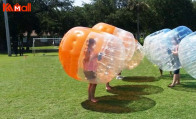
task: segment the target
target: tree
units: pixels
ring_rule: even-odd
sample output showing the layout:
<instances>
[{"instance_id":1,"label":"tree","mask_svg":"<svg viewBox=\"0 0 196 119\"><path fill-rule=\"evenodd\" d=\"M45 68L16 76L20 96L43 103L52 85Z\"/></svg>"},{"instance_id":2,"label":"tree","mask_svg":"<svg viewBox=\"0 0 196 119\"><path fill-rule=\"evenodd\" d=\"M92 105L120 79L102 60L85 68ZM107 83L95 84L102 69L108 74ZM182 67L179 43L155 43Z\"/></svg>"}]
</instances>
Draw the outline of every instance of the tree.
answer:
<instances>
[{"instance_id":1,"label":"tree","mask_svg":"<svg viewBox=\"0 0 196 119\"><path fill-rule=\"evenodd\" d=\"M99 22L106 22L107 16L116 11L116 4L115 0L93 0L91 5L84 5L85 13L88 19L89 25L90 26L92 26Z\"/></svg>"},{"instance_id":2,"label":"tree","mask_svg":"<svg viewBox=\"0 0 196 119\"><path fill-rule=\"evenodd\" d=\"M128 9L133 10L133 12L137 14L137 39L140 40L140 12L144 12L146 10L150 8L148 4L141 0L128 0L128 6L127 4Z\"/></svg>"},{"instance_id":3,"label":"tree","mask_svg":"<svg viewBox=\"0 0 196 119\"><path fill-rule=\"evenodd\" d=\"M115 13L111 13L111 14L107 16L106 21L106 22L115 26L122 29L129 31L133 33L136 32L136 27L135 29L136 24L134 18L134 14L131 12L125 9L118 9Z\"/></svg>"},{"instance_id":4,"label":"tree","mask_svg":"<svg viewBox=\"0 0 196 119\"><path fill-rule=\"evenodd\" d=\"M196 21L195 23L196 15L196 1L191 2L193 3L193 8L194 6L193 13L193 17L192 20L193 18L192 24L193 22L192 29L194 31L196 31Z\"/></svg>"},{"instance_id":5,"label":"tree","mask_svg":"<svg viewBox=\"0 0 196 119\"><path fill-rule=\"evenodd\" d=\"M34 15L35 13L37 17L38 16L40 23L40 30L41 30L40 34L44 33L42 32L51 33L49 34L53 35L55 34L60 35L59 33L61 29L63 14L63 13L72 9L72 5L73 1L71 0L36 0L34 3L35 6L37 6L34 11Z\"/></svg>"},{"instance_id":6,"label":"tree","mask_svg":"<svg viewBox=\"0 0 196 119\"><path fill-rule=\"evenodd\" d=\"M193 20L193 5L191 1L191 0L158 0L148 0L151 5L155 10L156 11L161 23L162 23L162 27L160 28L173 28L182 25L184 25L191 28L194 26L192 26Z\"/></svg>"},{"instance_id":7,"label":"tree","mask_svg":"<svg viewBox=\"0 0 196 119\"><path fill-rule=\"evenodd\" d=\"M60 33L60 27L62 24L61 16L60 16L62 11L71 10L73 1L71 0L13 0L8 2L12 5L16 5L14 4L18 3L21 5L27 5L27 3L31 3L32 8L31 10L33 11L29 12L11 12L9 13L10 33L12 37L12 42L18 42L18 38L19 34L21 34L25 32L27 32L27 50L29 49L30 41L30 35L33 30L35 30L36 33L41 34L44 32L46 32L52 34L52 35ZM0 22L0 26L2 25L2 22ZM0 15L2 15L2 12L0 12ZM3 6L1 2L1 7ZM2 28L4 28L5 27L0 27ZM0 17L3 18L5 17Z\"/></svg>"},{"instance_id":8,"label":"tree","mask_svg":"<svg viewBox=\"0 0 196 119\"><path fill-rule=\"evenodd\" d=\"M4 2L0 2L0 10L1 8L0 13L0 32L1 30L0 35L0 51L5 51L7 49L6 45L7 47L6 42L6 38L5 33L6 35L5 30L4 17L4 15L2 10L3 8L2 9L3 3Z\"/></svg>"}]
</instances>

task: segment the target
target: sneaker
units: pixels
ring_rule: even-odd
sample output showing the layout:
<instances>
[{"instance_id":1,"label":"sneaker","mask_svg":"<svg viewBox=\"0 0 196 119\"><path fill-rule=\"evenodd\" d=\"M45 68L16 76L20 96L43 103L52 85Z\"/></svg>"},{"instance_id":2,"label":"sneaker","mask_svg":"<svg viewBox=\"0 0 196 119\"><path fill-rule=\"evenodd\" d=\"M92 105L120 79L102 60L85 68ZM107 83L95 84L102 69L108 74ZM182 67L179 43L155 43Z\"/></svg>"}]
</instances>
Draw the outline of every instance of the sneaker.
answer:
<instances>
[{"instance_id":1,"label":"sneaker","mask_svg":"<svg viewBox=\"0 0 196 119\"><path fill-rule=\"evenodd\" d=\"M116 78L116 79L121 80L125 77L118 75Z\"/></svg>"}]
</instances>

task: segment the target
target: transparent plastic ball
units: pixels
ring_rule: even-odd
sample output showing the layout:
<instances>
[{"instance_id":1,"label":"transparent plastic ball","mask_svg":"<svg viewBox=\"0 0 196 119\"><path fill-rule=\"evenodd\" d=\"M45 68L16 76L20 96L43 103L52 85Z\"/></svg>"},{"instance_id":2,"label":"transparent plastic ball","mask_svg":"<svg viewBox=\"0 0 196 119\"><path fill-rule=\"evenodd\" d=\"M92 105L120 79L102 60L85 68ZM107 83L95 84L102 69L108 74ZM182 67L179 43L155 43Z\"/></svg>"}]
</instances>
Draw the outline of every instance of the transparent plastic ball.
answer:
<instances>
[{"instance_id":1,"label":"transparent plastic ball","mask_svg":"<svg viewBox=\"0 0 196 119\"><path fill-rule=\"evenodd\" d=\"M178 56L173 54L172 52L175 51L176 47L185 36L186 36L193 32L188 28L184 26L180 26L174 29L170 30L169 30L166 32L159 32L159 30L157 35L156 32L146 37L145 41L152 42L150 43L146 43L147 46L145 48L147 58L153 63L155 64L161 69L165 71L173 71L178 69L182 67L181 66ZM147 40L150 39L152 40ZM154 34L156 35L153 35ZM147 50L149 51L146 51Z\"/></svg>"},{"instance_id":2,"label":"transparent plastic ball","mask_svg":"<svg viewBox=\"0 0 196 119\"><path fill-rule=\"evenodd\" d=\"M134 54L134 53L136 49L137 43L132 33L129 32L114 26L109 24L103 23L99 23L95 25L92 28L92 29L104 32L109 33L121 39L125 48L125 64L127 65L124 65L126 69L129 69L129 67L132 67L132 64L130 63Z\"/></svg>"},{"instance_id":3,"label":"transparent plastic ball","mask_svg":"<svg viewBox=\"0 0 196 119\"><path fill-rule=\"evenodd\" d=\"M158 43L154 41L157 40L161 39L159 37L163 36L163 35L169 31L171 30L169 29L164 29L157 31L149 35L145 38L143 48L144 46L144 52L148 59L153 63L155 63L155 61L153 61L157 58L154 58L155 56L154 57L155 53L153 52L157 52L154 50L156 50L155 48L157 44Z\"/></svg>"},{"instance_id":4,"label":"transparent plastic ball","mask_svg":"<svg viewBox=\"0 0 196 119\"><path fill-rule=\"evenodd\" d=\"M79 58L79 69L78 76L80 76L83 81L87 81L91 83L106 83L112 80L112 78L116 76L124 67L125 57L125 49L123 45L122 40L114 36L107 33L101 33L91 32L88 36L86 41L81 51L82 52ZM90 40L94 39L95 43L93 47L95 48L89 58L89 62L85 62L85 57L86 57L85 53L88 52L89 48L89 40ZM94 79L88 78L88 74L84 73L87 71L88 72L89 70L93 71L95 74L96 78ZM95 65L91 67L91 66L94 61ZM96 68L94 69L90 70L92 69L90 68ZM95 62L96 60L96 64Z\"/></svg>"},{"instance_id":5,"label":"transparent plastic ball","mask_svg":"<svg viewBox=\"0 0 196 119\"><path fill-rule=\"evenodd\" d=\"M196 32L194 32L184 38L182 40L179 45L179 49L178 53L180 61L182 66L187 72L188 73L193 77L196 78Z\"/></svg>"},{"instance_id":6,"label":"transparent plastic ball","mask_svg":"<svg viewBox=\"0 0 196 119\"><path fill-rule=\"evenodd\" d=\"M129 69L136 66L137 65L135 65L131 63L129 62L131 62L133 57L135 53L135 50L137 50L137 45L138 45L132 33L129 32L119 28L116 28L113 34L114 35L121 39L125 48L125 62L126 66L125 64L125 69Z\"/></svg>"},{"instance_id":7,"label":"transparent plastic ball","mask_svg":"<svg viewBox=\"0 0 196 119\"><path fill-rule=\"evenodd\" d=\"M114 36L107 33L100 32L96 32L93 30L89 28L79 27L75 27L66 33L61 42L59 50L59 54L60 60L63 66L66 73L71 77L77 80L96 84L99 83L106 83L110 81L124 68L125 56L125 49L123 45L122 40Z\"/></svg>"},{"instance_id":8,"label":"transparent plastic ball","mask_svg":"<svg viewBox=\"0 0 196 119\"><path fill-rule=\"evenodd\" d=\"M142 45L137 41L135 45L136 47L135 46L135 51L132 58L130 59L132 60L128 60L127 62L128 66L127 64L128 68L129 69L133 69L139 65L143 59L144 57L144 49Z\"/></svg>"}]
</instances>

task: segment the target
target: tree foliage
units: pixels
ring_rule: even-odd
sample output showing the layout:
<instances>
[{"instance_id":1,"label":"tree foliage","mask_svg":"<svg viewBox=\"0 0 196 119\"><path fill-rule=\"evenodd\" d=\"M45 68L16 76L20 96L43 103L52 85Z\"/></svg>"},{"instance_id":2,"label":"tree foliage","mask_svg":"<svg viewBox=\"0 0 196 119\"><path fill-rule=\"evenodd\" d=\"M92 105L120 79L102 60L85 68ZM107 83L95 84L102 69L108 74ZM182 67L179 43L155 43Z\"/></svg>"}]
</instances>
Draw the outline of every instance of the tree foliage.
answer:
<instances>
[{"instance_id":1,"label":"tree foliage","mask_svg":"<svg viewBox=\"0 0 196 119\"><path fill-rule=\"evenodd\" d=\"M74 0L13 0L8 2L13 5L17 3L24 5L28 3L32 4L32 12L8 12L9 19L10 33L13 39L17 41L18 36L27 31L30 38L30 34L34 29L40 37L43 33L48 33L54 36L62 37L67 31L73 27L80 26L91 27L99 22L105 22L114 25L118 27L129 31L136 35L137 31L137 24L139 23L140 32L147 34L164 28L174 28L181 25L185 25L193 30L196 30L196 21L195 23L196 15L196 1L188 0L91 0L91 4L83 4L83 6L73 6ZM2 9L3 4L1 0L0 5L0 50L6 49L5 31L4 16Z\"/></svg>"},{"instance_id":2,"label":"tree foliage","mask_svg":"<svg viewBox=\"0 0 196 119\"><path fill-rule=\"evenodd\" d=\"M157 0L150 0L148 1L152 4L151 5L156 12L159 19L161 23L161 27L159 28L165 28L165 27L169 28L173 28L177 26L182 25L189 26L187 27L193 28L192 23L194 22L193 19L194 12L193 11L193 5L191 1L191 0Z\"/></svg>"}]
</instances>

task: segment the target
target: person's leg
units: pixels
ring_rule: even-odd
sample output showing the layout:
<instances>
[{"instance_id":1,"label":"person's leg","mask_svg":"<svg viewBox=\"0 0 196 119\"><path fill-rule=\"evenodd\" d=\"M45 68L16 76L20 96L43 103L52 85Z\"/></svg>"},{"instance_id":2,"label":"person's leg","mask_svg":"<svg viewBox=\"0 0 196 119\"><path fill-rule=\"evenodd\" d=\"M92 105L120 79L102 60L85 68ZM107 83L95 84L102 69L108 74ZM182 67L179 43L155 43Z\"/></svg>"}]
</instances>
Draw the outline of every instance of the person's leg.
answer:
<instances>
[{"instance_id":1,"label":"person's leg","mask_svg":"<svg viewBox=\"0 0 196 119\"><path fill-rule=\"evenodd\" d=\"M123 76L121 76L121 71L116 77L116 79L123 79Z\"/></svg>"},{"instance_id":2,"label":"person's leg","mask_svg":"<svg viewBox=\"0 0 196 119\"><path fill-rule=\"evenodd\" d=\"M161 77L163 72L164 71L161 71L163 70L159 68L160 74Z\"/></svg>"},{"instance_id":3,"label":"person's leg","mask_svg":"<svg viewBox=\"0 0 196 119\"><path fill-rule=\"evenodd\" d=\"M92 84L91 93L91 101L93 102L97 102L97 100L95 98L95 92L97 84Z\"/></svg>"},{"instance_id":4,"label":"person's leg","mask_svg":"<svg viewBox=\"0 0 196 119\"><path fill-rule=\"evenodd\" d=\"M93 84L89 83L88 90L88 100L91 100L92 95L91 97L91 95L92 85Z\"/></svg>"},{"instance_id":5,"label":"person's leg","mask_svg":"<svg viewBox=\"0 0 196 119\"><path fill-rule=\"evenodd\" d=\"M111 87L109 83L110 82L106 83L106 90L111 90L112 87Z\"/></svg>"},{"instance_id":6,"label":"person's leg","mask_svg":"<svg viewBox=\"0 0 196 119\"><path fill-rule=\"evenodd\" d=\"M170 71L170 76L172 76L172 71Z\"/></svg>"},{"instance_id":7,"label":"person's leg","mask_svg":"<svg viewBox=\"0 0 196 119\"><path fill-rule=\"evenodd\" d=\"M117 75L121 75L121 71L120 73Z\"/></svg>"},{"instance_id":8,"label":"person's leg","mask_svg":"<svg viewBox=\"0 0 196 119\"><path fill-rule=\"evenodd\" d=\"M171 84L170 83L169 87L174 87L176 84L177 83L179 82L179 77L180 79L179 73L179 69L178 69L174 71L173 80Z\"/></svg>"},{"instance_id":9,"label":"person's leg","mask_svg":"<svg viewBox=\"0 0 196 119\"><path fill-rule=\"evenodd\" d=\"M177 82L177 74L174 74L173 76L173 80L171 84L170 83L169 87L174 87L175 85L176 80Z\"/></svg>"},{"instance_id":10,"label":"person's leg","mask_svg":"<svg viewBox=\"0 0 196 119\"><path fill-rule=\"evenodd\" d=\"M176 80L175 84L180 84L180 74L176 74Z\"/></svg>"},{"instance_id":11,"label":"person's leg","mask_svg":"<svg viewBox=\"0 0 196 119\"><path fill-rule=\"evenodd\" d=\"M176 76L177 79L175 83L176 84L180 84L180 69L176 70L176 72L177 78Z\"/></svg>"}]
</instances>

